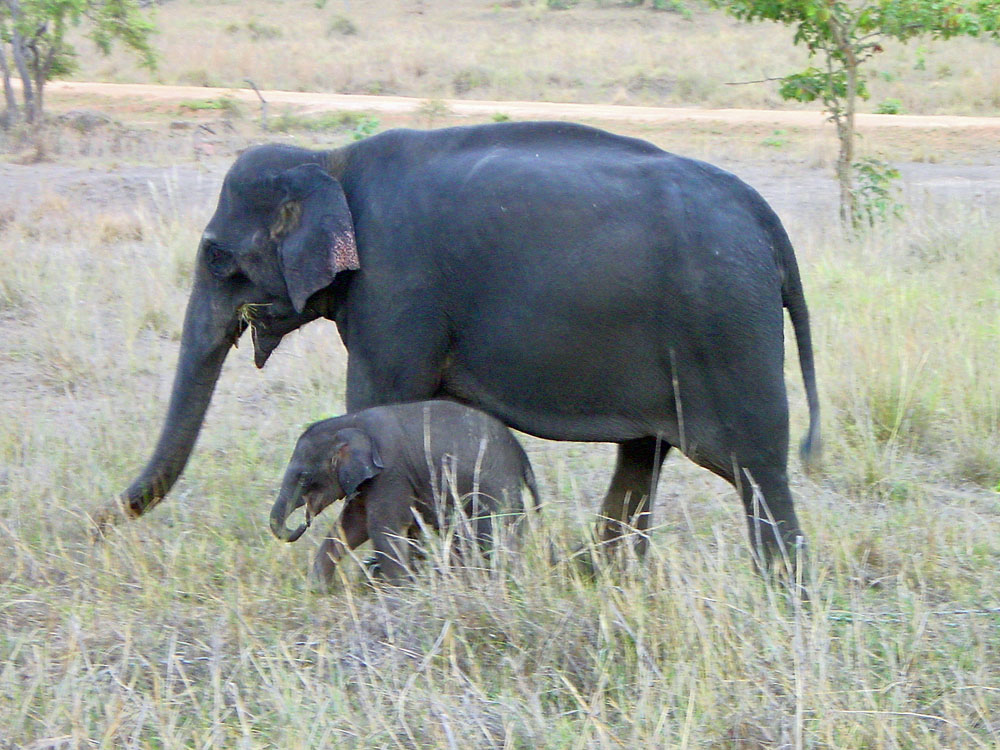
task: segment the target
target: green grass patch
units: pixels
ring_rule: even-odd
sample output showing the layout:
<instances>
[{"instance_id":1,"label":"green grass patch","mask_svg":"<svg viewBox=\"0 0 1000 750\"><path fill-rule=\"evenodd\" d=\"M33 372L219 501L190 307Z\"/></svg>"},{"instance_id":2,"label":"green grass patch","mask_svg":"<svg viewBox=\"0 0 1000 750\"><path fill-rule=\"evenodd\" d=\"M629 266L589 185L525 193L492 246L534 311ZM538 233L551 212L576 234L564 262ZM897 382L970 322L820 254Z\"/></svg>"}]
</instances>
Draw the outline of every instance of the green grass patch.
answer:
<instances>
[{"instance_id":1,"label":"green grass patch","mask_svg":"<svg viewBox=\"0 0 1000 750\"><path fill-rule=\"evenodd\" d=\"M344 111L331 112L314 115L302 114L287 110L269 122L268 126L271 131L278 132L292 132L296 131L317 132L332 132L348 130L356 140L372 134L377 131L380 123L378 119L367 113Z\"/></svg>"},{"instance_id":2,"label":"green grass patch","mask_svg":"<svg viewBox=\"0 0 1000 750\"><path fill-rule=\"evenodd\" d=\"M181 102L178 105L181 110L194 112L209 111L219 112L235 116L242 116L244 112L244 105L232 97L223 96L214 98L201 100L189 100Z\"/></svg>"}]
</instances>

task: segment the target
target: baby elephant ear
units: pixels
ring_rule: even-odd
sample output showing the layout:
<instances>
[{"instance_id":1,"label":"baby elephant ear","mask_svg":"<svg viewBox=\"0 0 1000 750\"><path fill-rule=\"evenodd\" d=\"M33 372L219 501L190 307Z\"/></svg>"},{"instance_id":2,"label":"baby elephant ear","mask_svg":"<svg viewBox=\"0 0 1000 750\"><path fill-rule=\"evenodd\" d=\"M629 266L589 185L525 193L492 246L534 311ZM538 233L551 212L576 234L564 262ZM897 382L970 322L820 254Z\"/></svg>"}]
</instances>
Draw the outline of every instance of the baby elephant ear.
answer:
<instances>
[{"instance_id":1,"label":"baby elephant ear","mask_svg":"<svg viewBox=\"0 0 1000 750\"><path fill-rule=\"evenodd\" d=\"M348 496L355 493L361 484L379 474L383 465L377 446L367 433L355 428L346 428L335 433L333 452L331 460L343 492Z\"/></svg>"},{"instance_id":2,"label":"baby elephant ear","mask_svg":"<svg viewBox=\"0 0 1000 750\"><path fill-rule=\"evenodd\" d=\"M296 312L301 313L310 296L331 283L338 272L360 268L351 214L341 185L317 164L307 164L289 169L276 176L273 184L285 195L277 222L271 229L272 238L279 242L279 259L287 287Z\"/></svg>"}]
</instances>

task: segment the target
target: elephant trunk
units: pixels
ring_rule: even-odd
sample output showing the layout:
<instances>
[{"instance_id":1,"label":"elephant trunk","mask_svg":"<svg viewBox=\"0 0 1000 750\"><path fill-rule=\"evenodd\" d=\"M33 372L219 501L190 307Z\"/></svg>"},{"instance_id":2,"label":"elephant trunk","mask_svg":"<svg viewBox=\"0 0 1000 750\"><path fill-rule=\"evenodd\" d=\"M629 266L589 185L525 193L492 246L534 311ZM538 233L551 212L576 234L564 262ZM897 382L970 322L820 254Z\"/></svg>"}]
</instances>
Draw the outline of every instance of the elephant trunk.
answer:
<instances>
[{"instance_id":1,"label":"elephant trunk","mask_svg":"<svg viewBox=\"0 0 1000 750\"><path fill-rule=\"evenodd\" d=\"M122 505L132 516L139 516L157 504L169 491L184 469L197 438L228 351L240 332L240 326L235 318L220 320L207 290L205 280L198 280L193 289L186 312L179 355L167 415L156 447L144 470L121 495Z\"/></svg>"},{"instance_id":2,"label":"elephant trunk","mask_svg":"<svg viewBox=\"0 0 1000 750\"><path fill-rule=\"evenodd\" d=\"M274 537L287 542L295 542L304 532L309 524L304 523L295 529L291 529L286 526L287 518L292 512L303 504L302 496L302 489L298 482L291 478L286 478L278 497L273 506L270 515L270 527Z\"/></svg>"}]
</instances>

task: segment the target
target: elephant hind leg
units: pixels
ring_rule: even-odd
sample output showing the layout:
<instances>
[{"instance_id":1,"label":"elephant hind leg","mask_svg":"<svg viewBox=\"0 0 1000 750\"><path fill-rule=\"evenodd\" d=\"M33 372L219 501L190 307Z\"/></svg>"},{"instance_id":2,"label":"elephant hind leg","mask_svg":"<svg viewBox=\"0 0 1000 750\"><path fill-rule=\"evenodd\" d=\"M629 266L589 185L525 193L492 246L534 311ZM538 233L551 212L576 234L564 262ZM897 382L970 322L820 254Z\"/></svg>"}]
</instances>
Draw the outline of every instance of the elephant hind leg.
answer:
<instances>
[{"instance_id":1,"label":"elephant hind leg","mask_svg":"<svg viewBox=\"0 0 1000 750\"><path fill-rule=\"evenodd\" d=\"M763 568L768 569L776 562L783 560L794 570L796 550L803 546L805 541L795 511L784 461L764 462L749 462L741 466L733 456L727 466L721 456L713 460L695 459L698 463L733 484L739 493L744 507L751 547L758 562Z\"/></svg>"},{"instance_id":2,"label":"elephant hind leg","mask_svg":"<svg viewBox=\"0 0 1000 750\"><path fill-rule=\"evenodd\" d=\"M459 566L468 566L471 562L478 565L488 560L493 551L496 542L495 529L497 505L493 498L501 496L496 488L489 484L485 484L469 497L457 522L452 547L452 563Z\"/></svg>"},{"instance_id":3,"label":"elephant hind leg","mask_svg":"<svg viewBox=\"0 0 1000 750\"><path fill-rule=\"evenodd\" d=\"M614 475L601 507L601 518L597 531L598 540L610 545L616 543L621 537L634 531L639 532L635 548L639 554L644 554L648 544L648 529L661 466L672 445L652 436L628 441L619 444Z\"/></svg>"},{"instance_id":4,"label":"elephant hind leg","mask_svg":"<svg viewBox=\"0 0 1000 750\"><path fill-rule=\"evenodd\" d=\"M802 543L802 533L795 511L787 474L789 439L788 408L780 358L771 357L757 369L718 368L706 373L707 390L697 427L699 440L695 441L689 455L695 462L730 482L740 494L748 524L751 546L757 561L765 568L785 558L794 568L795 549ZM735 372L743 373L740 378L733 376Z\"/></svg>"},{"instance_id":5,"label":"elephant hind leg","mask_svg":"<svg viewBox=\"0 0 1000 750\"><path fill-rule=\"evenodd\" d=\"M766 568L770 568L777 561L784 561L790 570L794 568L798 549L804 545L804 538L795 511L785 469L771 466L745 467L738 476L740 480L734 483L740 493L746 515L751 545L759 562Z\"/></svg>"}]
</instances>

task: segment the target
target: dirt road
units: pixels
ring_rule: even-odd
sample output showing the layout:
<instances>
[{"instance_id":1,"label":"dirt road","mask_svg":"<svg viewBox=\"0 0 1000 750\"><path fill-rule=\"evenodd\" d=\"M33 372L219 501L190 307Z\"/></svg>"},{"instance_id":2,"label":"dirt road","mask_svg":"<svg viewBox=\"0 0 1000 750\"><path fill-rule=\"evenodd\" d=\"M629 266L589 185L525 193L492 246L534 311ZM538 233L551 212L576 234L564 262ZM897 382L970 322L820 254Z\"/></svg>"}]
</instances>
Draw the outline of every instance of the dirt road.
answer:
<instances>
[{"instance_id":1,"label":"dirt road","mask_svg":"<svg viewBox=\"0 0 1000 750\"><path fill-rule=\"evenodd\" d=\"M817 111L726 109L719 110L541 102L458 100L443 101L452 115L489 116L500 112L514 118L610 120L642 122L693 121L718 122L765 123L789 126L818 127L824 124L825 116ZM58 94L132 98L161 101L207 100L227 96L253 105L259 101L253 90L199 87L54 81L46 85L48 92ZM265 90L261 92L267 102L295 106L309 112L345 110L404 114L416 112L426 100L399 96L375 96ZM856 121L859 128L1000 128L1000 117L972 117L859 114Z\"/></svg>"}]
</instances>

